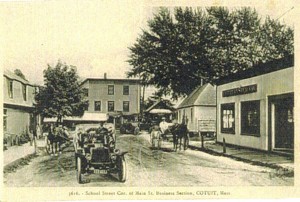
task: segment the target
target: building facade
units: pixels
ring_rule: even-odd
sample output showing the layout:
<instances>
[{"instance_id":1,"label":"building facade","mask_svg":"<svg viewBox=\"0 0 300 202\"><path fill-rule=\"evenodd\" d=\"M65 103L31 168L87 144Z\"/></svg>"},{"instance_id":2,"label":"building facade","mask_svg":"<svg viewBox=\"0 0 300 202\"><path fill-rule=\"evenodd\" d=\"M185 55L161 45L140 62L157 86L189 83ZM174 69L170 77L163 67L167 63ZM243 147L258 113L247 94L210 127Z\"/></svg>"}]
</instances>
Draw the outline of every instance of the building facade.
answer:
<instances>
[{"instance_id":1,"label":"building facade","mask_svg":"<svg viewBox=\"0 0 300 202\"><path fill-rule=\"evenodd\" d=\"M4 136L8 136L12 139L31 130L33 130L38 120L36 119L39 117L34 114L34 95L37 87L27 81L16 75L8 70L4 70L3 79L3 124Z\"/></svg>"},{"instance_id":2,"label":"building facade","mask_svg":"<svg viewBox=\"0 0 300 202\"><path fill-rule=\"evenodd\" d=\"M121 120L125 117L132 116L137 116L140 112L140 99L141 93L140 84L139 80L131 79L109 79L105 78L101 79L95 78L88 78L82 82L82 86L86 93L89 103L88 109L85 111L93 113L95 112L100 113L107 113L111 117L122 117Z\"/></svg>"},{"instance_id":3,"label":"building facade","mask_svg":"<svg viewBox=\"0 0 300 202\"><path fill-rule=\"evenodd\" d=\"M218 81L217 90L217 141L221 143L224 139L226 143L260 150L271 151L277 151L292 152L294 148L294 61L293 56L292 56L256 66L250 69L231 76L222 78Z\"/></svg>"},{"instance_id":4,"label":"building facade","mask_svg":"<svg viewBox=\"0 0 300 202\"><path fill-rule=\"evenodd\" d=\"M216 118L216 87L211 85L207 83L199 87L192 92L189 96L185 98L182 102L177 108L177 118L179 123L186 122L189 131L194 133L203 132L215 132L216 124L215 126Z\"/></svg>"}]
</instances>

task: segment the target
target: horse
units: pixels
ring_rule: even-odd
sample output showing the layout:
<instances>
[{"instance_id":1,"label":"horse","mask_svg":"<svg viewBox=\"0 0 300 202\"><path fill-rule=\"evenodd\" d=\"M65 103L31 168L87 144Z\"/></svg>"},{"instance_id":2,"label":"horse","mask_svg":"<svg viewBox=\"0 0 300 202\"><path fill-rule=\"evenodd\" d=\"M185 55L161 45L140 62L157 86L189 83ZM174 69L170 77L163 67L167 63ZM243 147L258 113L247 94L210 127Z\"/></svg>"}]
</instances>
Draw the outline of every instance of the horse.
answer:
<instances>
[{"instance_id":1,"label":"horse","mask_svg":"<svg viewBox=\"0 0 300 202\"><path fill-rule=\"evenodd\" d=\"M173 147L174 151L177 151L178 145L179 143L179 150L181 150L181 145L183 145L183 149L186 150L188 145L189 137L187 126L188 125L182 124L175 124L171 126L169 126L169 129L172 135L173 139Z\"/></svg>"}]
</instances>

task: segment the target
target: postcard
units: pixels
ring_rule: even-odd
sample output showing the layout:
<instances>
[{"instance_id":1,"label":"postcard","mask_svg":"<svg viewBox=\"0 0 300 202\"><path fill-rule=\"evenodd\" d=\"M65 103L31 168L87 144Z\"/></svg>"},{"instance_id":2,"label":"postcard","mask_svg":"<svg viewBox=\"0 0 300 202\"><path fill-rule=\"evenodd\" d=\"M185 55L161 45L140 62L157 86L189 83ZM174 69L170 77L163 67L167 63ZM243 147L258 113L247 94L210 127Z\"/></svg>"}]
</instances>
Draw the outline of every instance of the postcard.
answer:
<instances>
[{"instance_id":1,"label":"postcard","mask_svg":"<svg viewBox=\"0 0 300 202\"><path fill-rule=\"evenodd\" d=\"M234 199L275 199L296 198L300 197L298 165L299 156L298 117L298 77L299 71L296 67L298 50L299 7L296 0L241 1L237 0L219 1L134 1L93 1L68 0L64 1L0 1L0 11L2 92L2 113L1 136L2 178L1 201L62 201L99 200L180 200Z\"/></svg>"}]
</instances>

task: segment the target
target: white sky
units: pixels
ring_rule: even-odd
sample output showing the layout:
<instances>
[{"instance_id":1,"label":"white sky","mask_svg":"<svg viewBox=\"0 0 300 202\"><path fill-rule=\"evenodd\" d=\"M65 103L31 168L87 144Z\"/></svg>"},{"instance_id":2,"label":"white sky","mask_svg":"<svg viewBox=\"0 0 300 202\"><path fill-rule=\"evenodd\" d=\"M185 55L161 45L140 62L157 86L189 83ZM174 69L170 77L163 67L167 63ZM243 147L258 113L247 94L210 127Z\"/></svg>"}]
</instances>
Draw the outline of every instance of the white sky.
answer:
<instances>
[{"instance_id":1,"label":"white sky","mask_svg":"<svg viewBox=\"0 0 300 202\"><path fill-rule=\"evenodd\" d=\"M12 70L19 68L25 75L28 79L34 83L43 84L43 78L42 72L47 66L47 64L55 65L59 59L68 64L76 66L81 77L103 77L104 72L107 72L109 78L125 78L125 73L130 68L127 62L129 52L128 47L132 45L135 41L142 28L147 26L147 19L151 18L153 9L158 6L193 6L230 5L231 7L242 6L251 6L256 7L257 11L262 15L270 15L274 18L279 17L294 6L295 8L284 15L280 20L294 27L297 18L296 11L300 11L297 7L296 1L278 1L272 0L266 1L262 4L257 1L227 1L215 0L210 3L203 1L168 1L168 3L161 1L127 1L123 0L115 1L71 1L34 1L0 2L0 23L1 43L2 67Z\"/></svg>"}]
</instances>

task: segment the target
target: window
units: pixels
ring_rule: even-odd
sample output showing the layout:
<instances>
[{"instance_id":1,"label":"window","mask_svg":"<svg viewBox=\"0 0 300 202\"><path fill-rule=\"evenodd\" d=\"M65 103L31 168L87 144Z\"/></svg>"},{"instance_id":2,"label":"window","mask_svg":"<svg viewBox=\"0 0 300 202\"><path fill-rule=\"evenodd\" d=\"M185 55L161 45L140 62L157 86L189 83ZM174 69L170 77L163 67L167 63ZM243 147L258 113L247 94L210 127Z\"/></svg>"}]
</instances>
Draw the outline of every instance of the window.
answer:
<instances>
[{"instance_id":1,"label":"window","mask_svg":"<svg viewBox=\"0 0 300 202\"><path fill-rule=\"evenodd\" d=\"M129 95L129 86L123 86L123 95Z\"/></svg>"},{"instance_id":2,"label":"window","mask_svg":"<svg viewBox=\"0 0 300 202\"><path fill-rule=\"evenodd\" d=\"M260 133L260 102L258 101L249 101L245 102L241 102L241 133L244 134L259 135Z\"/></svg>"},{"instance_id":3,"label":"window","mask_svg":"<svg viewBox=\"0 0 300 202\"><path fill-rule=\"evenodd\" d=\"M226 133L230 133L234 134L235 132L235 116L234 107L234 103L229 103L231 104L222 104L221 107L221 132Z\"/></svg>"},{"instance_id":4,"label":"window","mask_svg":"<svg viewBox=\"0 0 300 202\"><path fill-rule=\"evenodd\" d=\"M94 104L94 111L101 111L101 101L95 101Z\"/></svg>"},{"instance_id":5,"label":"window","mask_svg":"<svg viewBox=\"0 0 300 202\"><path fill-rule=\"evenodd\" d=\"M24 101L27 101L27 86L24 84L22 84L22 92Z\"/></svg>"},{"instance_id":6,"label":"window","mask_svg":"<svg viewBox=\"0 0 300 202\"><path fill-rule=\"evenodd\" d=\"M87 97L88 97L89 93L87 88L84 88L83 91L84 96Z\"/></svg>"},{"instance_id":7,"label":"window","mask_svg":"<svg viewBox=\"0 0 300 202\"><path fill-rule=\"evenodd\" d=\"M4 109L3 114L3 130L6 131L7 131L7 109Z\"/></svg>"},{"instance_id":8,"label":"window","mask_svg":"<svg viewBox=\"0 0 300 202\"><path fill-rule=\"evenodd\" d=\"M290 123L294 123L294 108L293 107L289 109L288 110L288 122Z\"/></svg>"},{"instance_id":9,"label":"window","mask_svg":"<svg viewBox=\"0 0 300 202\"><path fill-rule=\"evenodd\" d=\"M123 101L123 112L129 112L129 101Z\"/></svg>"},{"instance_id":10,"label":"window","mask_svg":"<svg viewBox=\"0 0 300 202\"><path fill-rule=\"evenodd\" d=\"M108 85L108 95L114 95L114 85Z\"/></svg>"},{"instance_id":11,"label":"window","mask_svg":"<svg viewBox=\"0 0 300 202\"><path fill-rule=\"evenodd\" d=\"M108 101L108 111L110 112L114 111L114 101Z\"/></svg>"},{"instance_id":12,"label":"window","mask_svg":"<svg viewBox=\"0 0 300 202\"><path fill-rule=\"evenodd\" d=\"M8 80L8 92L9 98L13 98L13 81L9 79Z\"/></svg>"}]
</instances>

